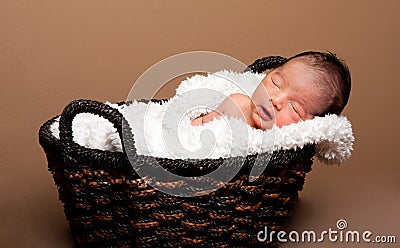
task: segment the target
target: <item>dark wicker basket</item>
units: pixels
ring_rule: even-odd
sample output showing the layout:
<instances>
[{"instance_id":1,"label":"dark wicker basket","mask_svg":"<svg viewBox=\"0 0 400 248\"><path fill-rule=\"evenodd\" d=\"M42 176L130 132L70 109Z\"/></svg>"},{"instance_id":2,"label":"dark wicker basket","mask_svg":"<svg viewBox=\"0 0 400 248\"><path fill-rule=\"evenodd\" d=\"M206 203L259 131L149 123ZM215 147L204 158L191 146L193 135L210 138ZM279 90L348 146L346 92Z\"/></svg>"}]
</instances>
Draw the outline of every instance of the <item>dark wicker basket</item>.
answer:
<instances>
[{"instance_id":1,"label":"dark wicker basket","mask_svg":"<svg viewBox=\"0 0 400 248\"><path fill-rule=\"evenodd\" d=\"M238 174L228 183L217 191L197 197L180 197L168 195L149 186L137 175L127 157L126 153L135 154L134 138L130 141L124 140L124 152L111 152L85 148L73 142L72 133L72 120L78 113L87 112L102 116L115 125L122 140L122 128L130 128L123 124L123 116L115 109L99 102L87 100L78 100L70 103L64 110L60 119L60 140L54 137L50 130L50 125L55 121L55 117L43 124L39 132L39 140L47 156L49 170L52 174L58 189L60 200L63 204L66 217L69 223L76 247L252 247L277 247L278 241L259 242L256 235L267 226L269 230L284 230L286 222L298 199L298 192L302 190L306 174L310 171L315 150L314 144L295 150L280 150L270 154L259 154L257 159L270 159L268 166L257 180L249 182L249 174L257 155L221 159L190 160L154 158L136 155L137 164L157 162L171 172L181 175L205 174L197 169L202 166L207 171L212 171L224 162L232 166L237 166L239 160L245 161ZM285 61L283 57L266 57L255 62L246 69L260 73ZM150 100L163 104L161 100Z\"/></svg>"}]
</instances>

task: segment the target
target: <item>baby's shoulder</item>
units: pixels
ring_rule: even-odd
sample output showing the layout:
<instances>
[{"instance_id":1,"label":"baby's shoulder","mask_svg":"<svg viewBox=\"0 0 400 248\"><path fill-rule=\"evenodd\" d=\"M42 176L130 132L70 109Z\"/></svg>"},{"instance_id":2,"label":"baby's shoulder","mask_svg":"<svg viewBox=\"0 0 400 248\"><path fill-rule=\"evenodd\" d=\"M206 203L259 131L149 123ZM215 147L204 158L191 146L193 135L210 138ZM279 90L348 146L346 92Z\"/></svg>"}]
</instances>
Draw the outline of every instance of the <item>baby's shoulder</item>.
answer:
<instances>
[{"instance_id":1,"label":"baby's shoulder","mask_svg":"<svg viewBox=\"0 0 400 248\"><path fill-rule=\"evenodd\" d=\"M228 97L231 98L233 100L249 101L251 101L251 98L248 96L244 94L239 93L235 93L233 94L232 94Z\"/></svg>"},{"instance_id":2,"label":"baby's shoulder","mask_svg":"<svg viewBox=\"0 0 400 248\"><path fill-rule=\"evenodd\" d=\"M233 107L237 108L238 106L241 110L242 109L249 107L251 103L251 98L248 96L243 94L237 93L229 95L225 100L223 104L225 106L222 108L226 109L230 109Z\"/></svg>"},{"instance_id":3,"label":"baby's shoulder","mask_svg":"<svg viewBox=\"0 0 400 248\"><path fill-rule=\"evenodd\" d=\"M238 93L234 93L229 96L229 99L236 103L236 104L243 105L241 104L247 105L251 103L251 98L248 96L244 94Z\"/></svg>"}]
</instances>

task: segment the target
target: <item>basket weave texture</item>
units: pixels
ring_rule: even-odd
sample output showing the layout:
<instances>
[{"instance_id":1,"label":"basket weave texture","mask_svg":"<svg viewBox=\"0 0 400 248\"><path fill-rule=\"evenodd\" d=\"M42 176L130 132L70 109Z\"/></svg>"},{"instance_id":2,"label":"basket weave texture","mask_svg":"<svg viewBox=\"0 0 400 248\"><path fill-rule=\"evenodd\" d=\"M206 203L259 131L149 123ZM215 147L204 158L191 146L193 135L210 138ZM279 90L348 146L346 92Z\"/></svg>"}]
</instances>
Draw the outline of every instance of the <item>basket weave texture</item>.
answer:
<instances>
[{"instance_id":1,"label":"basket weave texture","mask_svg":"<svg viewBox=\"0 0 400 248\"><path fill-rule=\"evenodd\" d=\"M39 131L39 141L47 156L48 168L53 176L76 247L266 247L277 247L277 240L261 242L257 239L257 234L265 228L276 231L285 230L285 224L292 213L298 200L298 192L302 190L306 174L311 170L312 159L315 154L315 145L309 145L297 150L280 150L270 154L258 154L241 157L195 160L156 158L136 154L134 140L122 136L123 131L129 132L129 125L121 125L125 120L117 110L100 102L88 100L76 100L67 105L61 115L59 126L60 140L53 136L49 128L58 116L44 122ZM132 168L141 165L151 166L156 162L174 174L185 176L201 175L212 171L222 164L234 167L241 166L240 170L232 180L221 188L208 194L196 197L181 197L169 195L149 186ZM72 121L77 114L87 112L99 115L113 123L124 142L124 152L111 152L83 147L73 142ZM247 70L261 72L283 63L285 59L278 56L270 56L255 61ZM249 173L254 165L256 158L269 164L261 175L256 181L249 182ZM179 182L162 182L165 187L180 187ZM132 165L128 159L127 155L136 157ZM163 100L150 100L162 104Z\"/></svg>"}]
</instances>

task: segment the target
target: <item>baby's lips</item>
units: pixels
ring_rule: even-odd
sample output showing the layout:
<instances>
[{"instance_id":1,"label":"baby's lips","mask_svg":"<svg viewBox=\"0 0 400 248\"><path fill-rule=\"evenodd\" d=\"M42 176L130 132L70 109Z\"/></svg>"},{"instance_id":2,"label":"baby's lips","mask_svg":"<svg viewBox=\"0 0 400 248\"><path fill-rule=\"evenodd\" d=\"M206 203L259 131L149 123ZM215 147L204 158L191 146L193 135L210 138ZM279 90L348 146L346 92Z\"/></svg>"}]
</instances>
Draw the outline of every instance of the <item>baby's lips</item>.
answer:
<instances>
[{"instance_id":1,"label":"baby's lips","mask_svg":"<svg viewBox=\"0 0 400 248\"><path fill-rule=\"evenodd\" d=\"M271 121L273 117L273 116L269 110L263 106L257 106L257 110L262 120L263 119L265 121Z\"/></svg>"}]
</instances>

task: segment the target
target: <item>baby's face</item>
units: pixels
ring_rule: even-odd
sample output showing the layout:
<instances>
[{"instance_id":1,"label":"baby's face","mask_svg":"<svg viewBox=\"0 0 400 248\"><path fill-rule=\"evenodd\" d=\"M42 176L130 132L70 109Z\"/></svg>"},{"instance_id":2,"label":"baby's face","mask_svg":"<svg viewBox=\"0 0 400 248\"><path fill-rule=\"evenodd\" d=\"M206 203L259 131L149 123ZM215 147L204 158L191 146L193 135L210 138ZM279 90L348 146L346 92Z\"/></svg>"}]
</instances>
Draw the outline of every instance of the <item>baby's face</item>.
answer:
<instances>
[{"instance_id":1,"label":"baby's face","mask_svg":"<svg viewBox=\"0 0 400 248\"><path fill-rule=\"evenodd\" d=\"M323 107L320 99L321 93L316 83L315 74L312 69L301 61L294 59L284 65L273 70L264 78L253 94L252 99L254 104L253 111L259 115L262 129L264 130L272 127L273 123L273 116L275 115L276 126L280 127L301 121L302 120L312 119L317 112L318 114Z\"/></svg>"}]
</instances>

